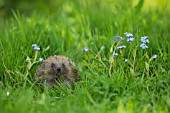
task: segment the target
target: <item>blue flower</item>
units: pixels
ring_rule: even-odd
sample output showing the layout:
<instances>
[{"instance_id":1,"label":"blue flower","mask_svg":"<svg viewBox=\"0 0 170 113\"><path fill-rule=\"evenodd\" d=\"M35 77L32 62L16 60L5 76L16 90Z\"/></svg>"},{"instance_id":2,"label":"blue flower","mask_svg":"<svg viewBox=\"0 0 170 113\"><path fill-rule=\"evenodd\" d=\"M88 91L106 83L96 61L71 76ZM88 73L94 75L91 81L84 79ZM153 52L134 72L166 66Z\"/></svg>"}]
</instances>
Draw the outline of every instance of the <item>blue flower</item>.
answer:
<instances>
[{"instance_id":1,"label":"blue flower","mask_svg":"<svg viewBox=\"0 0 170 113\"><path fill-rule=\"evenodd\" d=\"M127 42L130 43L134 41L134 38L127 38Z\"/></svg>"},{"instance_id":2,"label":"blue flower","mask_svg":"<svg viewBox=\"0 0 170 113\"><path fill-rule=\"evenodd\" d=\"M133 34L127 32L123 33L127 36L125 37L129 37L127 38L133 37Z\"/></svg>"},{"instance_id":3,"label":"blue flower","mask_svg":"<svg viewBox=\"0 0 170 113\"><path fill-rule=\"evenodd\" d=\"M123 33L125 34L127 38L127 42L130 43L134 41L133 34L127 32Z\"/></svg>"},{"instance_id":4,"label":"blue flower","mask_svg":"<svg viewBox=\"0 0 170 113\"><path fill-rule=\"evenodd\" d=\"M111 39L113 40L124 41L124 39L120 36L115 36Z\"/></svg>"},{"instance_id":5,"label":"blue flower","mask_svg":"<svg viewBox=\"0 0 170 113\"><path fill-rule=\"evenodd\" d=\"M89 50L86 46L84 49L83 47L83 52L89 52Z\"/></svg>"},{"instance_id":6,"label":"blue flower","mask_svg":"<svg viewBox=\"0 0 170 113\"><path fill-rule=\"evenodd\" d=\"M10 92L7 92L6 95L9 96L10 94Z\"/></svg>"},{"instance_id":7,"label":"blue flower","mask_svg":"<svg viewBox=\"0 0 170 113\"><path fill-rule=\"evenodd\" d=\"M124 62L128 62L128 59L125 59Z\"/></svg>"},{"instance_id":8,"label":"blue flower","mask_svg":"<svg viewBox=\"0 0 170 113\"><path fill-rule=\"evenodd\" d=\"M39 46L36 44L32 44L32 46L33 48Z\"/></svg>"},{"instance_id":9,"label":"blue flower","mask_svg":"<svg viewBox=\"0 0 170 113\"><path fill-rule=\"evenodd\" d=\"M39 58L40 63L41 62L45 60L43 58Z\"/></svg>"},{"instance_id":10,"label":"blue flower","mask_svg":"<svg viewBox=\"0 0 170 113\"><path fill-rule=\"evenodd\" d=\"M155 54L153 56L154 60L155 59L159 56Z\"/></svg>"},{"instance_id":11,"label":"blue flower","mask_svg":"<svg viewBox=\"0 0 170 113\"><path fill-rule=\"evenodd\" d=\"M148 47L146 44L142 43L140 46L140 48L145 49L149 48Z\"/></svg>"},{"instance_id":12,"label":"blue flower","mask_svg":"<svg viewBox=\"0 0 170 113\"><path fill-rule=\"evenodd\" d=\"M40 46L39 48L38 46L34 48L35 51L39 51L40 50Z\"/></svg>"},{"instance_id":13,"label":"blue flower","mask_svg":"<svg viewBox=\"0 0 170 113\"><path fill-rule=\"evenodd\" d=\"M30 59L28 57L26 60L27 64L28 63Z\"/></svg>"},{"instance_id":14,"label":"blue flower","mask_svg":"<svg viewBox=\"0 0 170 113\"><path fill-rule=\"evenodd\" d=\"M118 55L118 53L113 53L113 57L116 58Z\"/></svg>"},{"instance_id":15,"label":"blue flower","mask_svg":"<svg viewBox=\"0 0 170 113\"><path fill-rule=\"evenodd\" d=\"M143 43L149 43L148 36L145 36L141 37L142 44Z\"/></svg>"},{"instance_id":16,"label":"blue flower","mask_svg":"<svg viewBox=\"0 0 170 113\"><path fill-rule=\"evenodd\" d=\"M39 51L40 49L40 47L36 44L32 44L32 46L35 51Z\"/></svg>"},{"instance_id":17,"label":"blue flower","mask_svg":"<svg viewBox=\"0 0 170 113\"><path fill-rule=\"evenodd\" d=\"M117 49L123 49L127 47L123 45L122 46L118 46Z\"/></svg>"},{"instance_id":18,"label":"blue flower","mask_svg":"<svg viewBox=\"0 0 170 113\"><path fill-rule=\"evenodd\" d=\"M102 58L102 61L107 61L107 59L106 58Z\"/></svg>"}]
</instances>

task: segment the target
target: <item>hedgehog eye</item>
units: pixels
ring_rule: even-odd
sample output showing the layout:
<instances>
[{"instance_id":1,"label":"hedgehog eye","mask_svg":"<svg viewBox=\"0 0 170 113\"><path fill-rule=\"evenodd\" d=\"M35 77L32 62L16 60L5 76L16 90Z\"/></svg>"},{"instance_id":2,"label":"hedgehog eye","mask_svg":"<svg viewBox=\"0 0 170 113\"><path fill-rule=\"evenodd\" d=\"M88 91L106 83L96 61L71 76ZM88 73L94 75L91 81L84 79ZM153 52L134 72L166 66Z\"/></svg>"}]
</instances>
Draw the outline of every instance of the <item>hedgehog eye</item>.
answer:
<instances>
[{"instance_id":1,"label":"hedgehog eye","mask_svg":"<svg viewBox=\"0 0 170 113\"><path fill-rule=\"evenodd\" d=\"M66 64L62 63L62 66L65 67L65 65Z\"/></svg>"},{"instance_id":2,"label":"hedgehog eye","mask_svg":"<svg viewBox=\"0 0 170 113\"><path fill-rule=\"evenodd\" d=\"M56 66L55 65L54 63L51 63L51 66L52 68Z\"/></svg>"}]
</instances>

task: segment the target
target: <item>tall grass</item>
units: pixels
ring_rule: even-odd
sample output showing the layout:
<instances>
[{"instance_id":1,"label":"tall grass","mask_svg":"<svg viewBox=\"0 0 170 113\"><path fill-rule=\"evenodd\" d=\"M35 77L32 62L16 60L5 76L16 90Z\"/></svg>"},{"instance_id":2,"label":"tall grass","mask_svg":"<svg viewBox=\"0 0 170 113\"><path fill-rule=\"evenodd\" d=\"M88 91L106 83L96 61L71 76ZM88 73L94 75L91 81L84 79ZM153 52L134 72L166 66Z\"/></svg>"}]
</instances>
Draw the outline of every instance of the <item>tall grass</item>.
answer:
<instances>
[{"instance_id":1,"label":"tall grass","mask_svg":"<svg viewBox=\"0 0 170 113\"><path fill-rule=\"evenodd\" d=\"M88 112L92 113L96 112L103 113L110 113L114 112L123 113L136 113L141 112L146 113L150 112L161 113L168 113L170 110L170 78L169 55L170 49L169 30L170 26L169 17L169 10L160 6L156 9L149 9L147 4L141 0L140 4L134 6L132 1L127 2L112 0L114 1L106 0L92 1L88 0L84 1L72 0L70 1L64 0L56 12L46 12L43 14L36 11L30 15L22 14L18 11L13 11L13 16L4 22L0 30L0 96L0 113L10 113L14 112L21 113L25 112L28 113L67 112L71 113L80 112ZM75 90L65 88L52 90L47 87L42 92L39 87L35 85L34 77L37 67L42 62L38 62L29 69L26 60L29 56L30 60L34 60L35 52L30 45L37 44L41 47L41 51L38 51L38 58L43 58L45 59L52 55L64 55L72 59L75 63L81 75L82 81L75 84ZM140 39L143 36L149 36L148 49L143 50L139 47L141 43ZM135 40L130 44L126 41L127 38L124 32L128 32L132 33ZM115 36L122 36L125 40L124 42L114 40L110 40ZM126 46L125 50L115 50L117 44ZM115 51L119 53L118 58L113 58L113 52ZM89 52L82 52L84 47L88 47ZM159 56L155 59L151 58L155 54ZM128 58L128 62L123 61Z\"/></svg>"}]
</instances>

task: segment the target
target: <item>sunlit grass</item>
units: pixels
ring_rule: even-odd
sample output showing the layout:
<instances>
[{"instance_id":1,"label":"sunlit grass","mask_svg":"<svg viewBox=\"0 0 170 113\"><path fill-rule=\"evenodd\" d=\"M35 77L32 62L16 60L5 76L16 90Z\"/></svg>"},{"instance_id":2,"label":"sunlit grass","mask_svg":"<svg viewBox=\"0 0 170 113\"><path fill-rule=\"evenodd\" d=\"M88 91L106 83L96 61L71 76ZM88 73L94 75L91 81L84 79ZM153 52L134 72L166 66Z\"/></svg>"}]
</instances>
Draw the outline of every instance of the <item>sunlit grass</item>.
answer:
<instances>
[{"instance_id":1,"label":"sunlit grass","mask_svg":"<svg viewBox=\"0 0 170 113\"><path fill-rule=\"evenodd\" d=\"M147 7L147 12L143 9L149 4L147 0L145 0L142 10L140 8L133 5L131 0L126 4L122 1L108 0L92 1L88 0L84 1L73 0L71 1L63 1L57 12L39 13L36 11L29 16L18 12L14 10L12 18L7 20L0 29L0 96L0 112L5 113L54 113L58 112L61 113L65 112L72 113L78 112L83 113L96 113L146 113L150 112L159 113L168 113L170 109L170 69L169 64L170 58L169 54L170 50L170 45L169 38L170 34L169 30L170 26L169 17L169 11L161 8L151 10ZM41 58L45 59L53 55L64 55L70 58L75 62L76 66L80 73L82 80L75 84L75 88L74 90L63 87L53 90L46 87L43 92L38 85L36 87L34 79L35 73L38 66L41 62L37 61ZM134 41L126 40L131 37L126 36L125 32L129 32L133 34ZM36 44L40 47L40 51L36 51L32 48L32 44ZM141 49L142 41L149 47L145 49ZM149 44L147 40L140 40L142 36L148 36ZM124 40L117 40L118 36L121 36ZM118 56L114 57L114 53L118 53ZM155 4L159 4L158 2L154 2Z\"/></svg>"}]
</instances>

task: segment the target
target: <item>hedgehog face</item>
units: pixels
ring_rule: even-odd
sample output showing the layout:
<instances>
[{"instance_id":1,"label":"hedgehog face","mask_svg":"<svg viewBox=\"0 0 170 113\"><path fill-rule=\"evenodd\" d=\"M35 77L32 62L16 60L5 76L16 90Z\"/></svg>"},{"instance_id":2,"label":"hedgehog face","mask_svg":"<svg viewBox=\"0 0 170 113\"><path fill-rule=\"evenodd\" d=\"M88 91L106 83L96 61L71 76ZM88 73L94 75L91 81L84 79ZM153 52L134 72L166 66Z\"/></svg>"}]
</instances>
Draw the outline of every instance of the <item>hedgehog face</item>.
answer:
<instances>
[{"instance_id":1,"label":"hedgehog face","mask_svg":"<svg viewBox=\"0 0 170 113\"><path fill-rule=\"evenodd\" d=\"M66 72L65 64L64 63L56 62L55 63L51 63L51 68L53 72L53 74L57 77L61 76L62 75Z\"/></svg>"}]
</instances>

